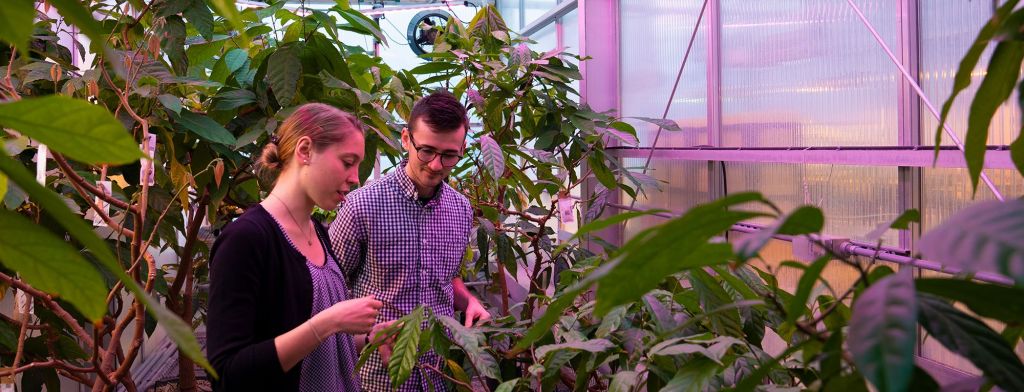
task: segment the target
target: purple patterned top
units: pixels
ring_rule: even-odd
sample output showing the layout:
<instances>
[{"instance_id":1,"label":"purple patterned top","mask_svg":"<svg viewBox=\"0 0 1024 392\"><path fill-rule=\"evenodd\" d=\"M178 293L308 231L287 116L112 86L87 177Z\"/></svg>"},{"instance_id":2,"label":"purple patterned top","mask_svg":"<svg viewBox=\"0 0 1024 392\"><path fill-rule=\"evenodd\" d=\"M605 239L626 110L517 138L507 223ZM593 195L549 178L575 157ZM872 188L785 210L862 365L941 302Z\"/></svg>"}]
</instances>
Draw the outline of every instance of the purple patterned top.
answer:
<instances>
[{"instance_id":1,"label":"purple patterned top","mask_svg":"<svg viewBox=\"0 0 1024 392\"><path fill-rule=\"evenodd\" d=\"M303 392L334 391L361 391L360 385L355 369L357 355L351 335L339 333L324 337L324 341L302 360L299 390ZM307 257L306 264L310 274L313 288L313 296L311 317L337 303L348 299L348 292L343 275L336 261L326 248L325 239L318 234L318 240L323 247L326 260L323 266L316 266ZM278 221L278 224L291 246L296 247Z\"/></svg>"}]
</instances>

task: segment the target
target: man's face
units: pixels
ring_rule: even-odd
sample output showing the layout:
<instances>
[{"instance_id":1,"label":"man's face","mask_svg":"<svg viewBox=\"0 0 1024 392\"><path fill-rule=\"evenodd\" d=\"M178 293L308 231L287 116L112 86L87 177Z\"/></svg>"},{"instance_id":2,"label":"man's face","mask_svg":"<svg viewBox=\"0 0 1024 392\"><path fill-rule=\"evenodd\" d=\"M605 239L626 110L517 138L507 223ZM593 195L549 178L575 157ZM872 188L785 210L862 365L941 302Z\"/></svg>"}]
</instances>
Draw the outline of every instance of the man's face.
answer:
<instances>
[{"instance_id":1,"label":"man's face","mask_svg":"<svg viewBox=\"0 0 1024 392\"><path fill-rule=\"evenodd\" d=\"M402 141L404 149L409 153L408 167L407 172L414 183L421 189L432 189L438 186L451 171L454 164L447 166L441 162L445 159L443 155L462 155L465 148L465 128L458 130L443 130L443 132L436 132L421 118L402 131ZM429 162L425 162L419 157L425 153L433 152L434 157Z\"/></svg>"}]
</instances>

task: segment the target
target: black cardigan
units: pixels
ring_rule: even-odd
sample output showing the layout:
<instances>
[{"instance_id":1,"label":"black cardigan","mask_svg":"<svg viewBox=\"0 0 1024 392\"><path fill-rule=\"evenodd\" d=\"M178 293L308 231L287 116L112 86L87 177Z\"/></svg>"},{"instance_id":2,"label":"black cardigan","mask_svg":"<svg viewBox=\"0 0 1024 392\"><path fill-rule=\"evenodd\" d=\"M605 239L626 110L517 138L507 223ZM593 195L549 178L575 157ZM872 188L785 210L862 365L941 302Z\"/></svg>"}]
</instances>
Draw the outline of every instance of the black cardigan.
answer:
<instances>
[{"instance_id":1,"label":"black cardigan","mask_svg":"<svg viewBox=\"0 0 1024 392\"><path fill-rule=\"evenodd\" d=\"M274 338L293 329L310 318L312 307L312 281L306 265L306 258L290 244L271 215L258 203L250 208L234 222L228 224L216 240L211 251L209 306L207 316L207 347L209 358L220 379L214 382L214 389L221 391L243 391L262 390L285 391L298 390L301 362L285 373L278 359ZM329 237L321 224L314 224L317 234L325 244Z\"/></svg>"}]
</instances>

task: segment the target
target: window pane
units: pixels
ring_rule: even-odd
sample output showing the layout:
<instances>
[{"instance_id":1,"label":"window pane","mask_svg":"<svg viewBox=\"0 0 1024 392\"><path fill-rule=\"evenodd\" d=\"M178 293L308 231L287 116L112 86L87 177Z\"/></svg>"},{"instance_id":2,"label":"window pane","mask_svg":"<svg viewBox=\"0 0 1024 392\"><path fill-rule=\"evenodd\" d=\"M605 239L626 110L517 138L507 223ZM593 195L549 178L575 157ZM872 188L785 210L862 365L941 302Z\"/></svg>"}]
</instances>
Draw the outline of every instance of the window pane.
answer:
<instances>
[{"instance_id":1,"label":"window pane","mask_svg":"<svg viewBox=\"0 0 1024 392\"><path fill-rule=\"evenodd\" d=\"M940 110L952 90L954 77L959 67L959 63L981 29L993 14L993 1L971 1L920 2L920 77L922 89L935 107ZM951 130L963 140L966 133L967 117L971 101L986 72L993 47L988 47L973 71L971 85L960 94L952 107L948 121ZM1012 143L1020 131L1020 114L1016 90L1010 100L1002 105L993 118L989 131L988 144L1006 145ZM935 133L938 122L933 114L921 107L921 122L922 144L933 145ZM943 145L953 145L952 139L943 133Z\"/></svg>"},{"instance_id":2,"label":"window pane","mask_svg":"<svg viewBox=\"0 0 1024 392\"><path fill-rule=\"evenodd\" d=\"M984 184L980 182L976 196L972 196L971 182L966 169L948 168L925 168L923 172L922 227L926 231L938 225L946 220L952 215L974 202L982 200L995 200L994 196ZM985 172L1007 200L1024 196L1024 179L1017 171L1010 169L986 169Z\"/></svg>"},{"instance_id":3,"label":"window pane","mask_svg":"<svg viewBox=\"0 0 1024 392\"><path fill-rule=\"evenodd\" d=\"M708 188L708 166L707 162L672 160L652 159L648 175L662 182L660 191L656 189L646 189L646 195L639 195L634 207L642 209L664 209L675 212L683 212L696 205L710 201L710 194ZM649 216L629 220L625 225L623 238L628 240L634 234L653 225L663 223L665 218ZM627 167L638 171L644 166L645 158L624 158L622 163ZM630 205L632 200L628 194L622 191L621 196L622 204Z\"/></svg>"},{"instance_id":4,"label":"window pane","mask_svg":"<svg viewBox=\"0 0 1024 392\"><path fill-rule=\"evenodd\" d=\"M805 165L764 163L737 163L726 163L727 192L731 194L746 191L760 192L779 207L786 214L801 205L813 205L821 208L825 216L825 234L860 239L879 225L898 216L898 170L894 167L870 167L812 164ZM898 246L898 232L890 230L882 237L883 245ZM762 219L755 222L763 224L770 223L772 219Z\"/></svg>"},{"instance_id":5,"label":"window pane","mask_svg":"<svg viewBox=\"0 0 1024 392\"><path fill-rule=\"evenodd\" d=\"M702 4L698 2L684 2L676 0L622 0L620 4L621 78L621 99L622 115L661 118L663 114ZM695 40L667 118L674 120L683 127L684 132L662 132L657 147L675 147L707 144L706 70L707 48L706 24L708 20L704 18ZM629 120L637 129L641 146L651 146L657 129L655 125L634 120Z\"/></svg>"},{"instance_id":6,"label":"window pane","mask_svg":"<svg viewBox=\"0 0 1024 392\"><path fill-rule=\"evenodd\" d=\"M898 70L847 3L843 1L798 0L755 1L723 0L721 7L721 36L723 145L749 147L857 145L895 145L898 141L897 112ZM896 2L887 0L859 0L858 5L891 48L896 48Z\"/></svg>"}]
</instances>

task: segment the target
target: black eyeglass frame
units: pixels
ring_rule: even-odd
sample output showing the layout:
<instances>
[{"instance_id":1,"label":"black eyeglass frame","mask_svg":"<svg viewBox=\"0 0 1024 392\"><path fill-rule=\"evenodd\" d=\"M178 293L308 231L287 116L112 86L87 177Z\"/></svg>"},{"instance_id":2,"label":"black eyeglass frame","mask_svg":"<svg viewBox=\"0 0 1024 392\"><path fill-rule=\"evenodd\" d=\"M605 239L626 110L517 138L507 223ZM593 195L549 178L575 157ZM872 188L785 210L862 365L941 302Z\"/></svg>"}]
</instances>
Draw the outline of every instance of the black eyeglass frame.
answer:
<instances>
[{"instance_id":1,"label":"black eyeglass frame","mask_svg":"<svg viewBox=\"0 0 1024 392\"><path fill-rule=\"evenodd\" d=\"M432 148L428 148L424 149L419 147L416 143L413 137L412 130L407 130L409 138L414 150L416 150L416 156L422 163L429 164L440 156L440 161L443 167L447 168L451 168L457 165L459 161L463 158L463 154L458 154L442 153L437 151ZM449 163L451 164L446 163L446 159L455 159Z\"/></svg>"}]
</instances>

